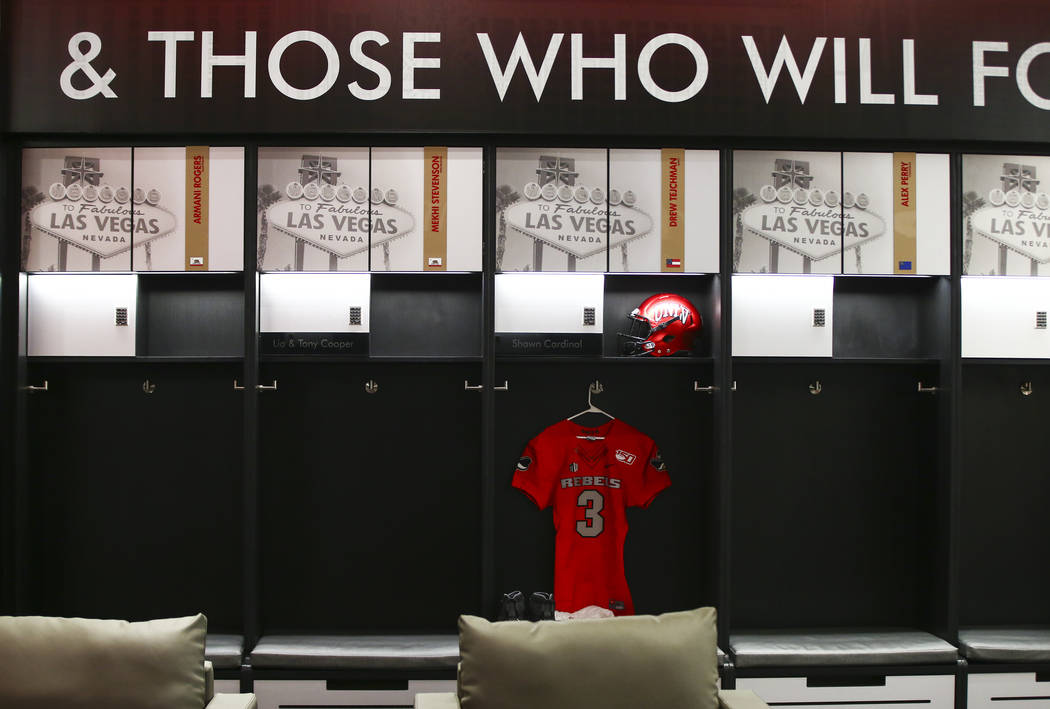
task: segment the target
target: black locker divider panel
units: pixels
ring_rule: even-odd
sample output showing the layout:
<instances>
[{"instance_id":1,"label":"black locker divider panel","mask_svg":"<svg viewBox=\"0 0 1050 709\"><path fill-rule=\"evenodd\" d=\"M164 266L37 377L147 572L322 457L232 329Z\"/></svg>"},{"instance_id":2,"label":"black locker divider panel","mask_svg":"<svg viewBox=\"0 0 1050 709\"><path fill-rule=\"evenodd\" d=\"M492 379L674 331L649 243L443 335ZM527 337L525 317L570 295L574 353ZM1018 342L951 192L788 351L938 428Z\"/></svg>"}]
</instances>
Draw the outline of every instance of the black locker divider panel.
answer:
<instances>
[{"instance_id":1,"label":"black locker divider panel","mask_svg":"<svg viewBox=\"0 0 1050 709\"><path fill-rule=\"evenodd\" d=\"M282 632L431 631L454 632L459 613L476 613L481 561L480 393L464 390L464 380L479 381L480 365L469 363L384 364L367 361L350 363L268 362L261 366L261 383L278 382L278 390L260 394L261 608L264 635ZM373 395L364 390L368 380L379 386Z\"/></svg>"},{"instance_id":2,"label":"black locker divider panel","mask_svg":"<svg viewBox=\"0 0 1050 709\"><path fill-rule=\"evenodd\" d=\"M513 591L553 591L555 541L551 509L539 510L524 494L510 486L516 463L528 441L548 426L587 407L587 388L593 380L600 380L605 391L592 399L596 405L653 438L659 447L673 483L645 509L629 508L624 560L627 579L637 613L657 613L717 604L718 502L714 467L713 398L693 391L693 381L709 384L712 370L710 362L636 361L613 362L502 362L497 367L497 383L509 382L509 391L497 393L496 460L495 481L496 493L495 586L497 594Z\"/></svg>"},{"instance_id":3,"label":"black locker divider panel","mask_svg":"<svg viewBox=\"0 0 1050 709\"><path fill-rule=\"evenodd\" d=\"M244 353L243 274L142 274L138 276L137 354L148 356L213 356L242 357Z\"/></svg>"},{"instance_id":4,"label":"black locker divider panel","mask_svg":"<svg viewBox=\"0 0 1050 709\"><path fill-rule=\"evenodd\" d=\"M739 385L734 397L734 481L731 564L733 621L736 629L853 626L929 626L927 595L935 585L934 551L925 532L936 511L938 404L934 396L916 393L916 379L934 380L939 364L734 363L734 377ZM814 396L809 389L819 381L822 391Z\"/></svg>"},{"instance_id":5,"label":"black locker divider panel","mask_svg":"<svg viewBox=\"0 0 1050 709\"><path fill-rule=\"evenodd\" d=\"M1049 624L1050 606L1046 589L1050 588L1050 567L1041 553L1050 534L1050 516L1045 505L1050 496L1050 479L1043 440L1046 422L1050 419L1050 369L1045 365L964 363L960 426L963 452L960 474L960 626ZM1032 383L1032 395L1024 396L1019 389L1024 382Z\"/></svg>"},{"instance_id":6,"label":"black locker divider panel","mask_svg":"<svg viewBox=\"0 0 1050 709\"><path fill-rule=\"evenodd\" d=\"M231 386L241 367L235 364L57 363L38 362L30 364L30 379L48 379L49 391L31 396L28 405L30 476L35 565L37 612L47 615L114 618L141 620L205 612L211 632L238 632L242 627L240 594L242 395ZM146 378L156 387L151 395L142 390Z\"/></svg>"}]
</instances>

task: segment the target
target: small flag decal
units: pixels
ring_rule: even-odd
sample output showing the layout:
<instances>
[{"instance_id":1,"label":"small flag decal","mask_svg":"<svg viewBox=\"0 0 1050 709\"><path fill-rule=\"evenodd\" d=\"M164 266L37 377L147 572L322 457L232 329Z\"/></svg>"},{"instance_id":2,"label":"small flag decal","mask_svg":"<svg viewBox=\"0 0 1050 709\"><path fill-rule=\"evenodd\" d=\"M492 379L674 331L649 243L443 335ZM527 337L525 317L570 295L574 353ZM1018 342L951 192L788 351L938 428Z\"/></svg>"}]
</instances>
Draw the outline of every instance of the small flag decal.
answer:
<instances>
[{"instance_id":1,"label":"small flag decal","mask_svg":"<svg viewBox=\"0 0 1050 709\"><path fill-rule=\"evenodd\" d=\"M676 258L667 258L665 262L666 263L666 267L671 268L676 268L681 267L681 260Z\"/></svg>"}]
</instances>

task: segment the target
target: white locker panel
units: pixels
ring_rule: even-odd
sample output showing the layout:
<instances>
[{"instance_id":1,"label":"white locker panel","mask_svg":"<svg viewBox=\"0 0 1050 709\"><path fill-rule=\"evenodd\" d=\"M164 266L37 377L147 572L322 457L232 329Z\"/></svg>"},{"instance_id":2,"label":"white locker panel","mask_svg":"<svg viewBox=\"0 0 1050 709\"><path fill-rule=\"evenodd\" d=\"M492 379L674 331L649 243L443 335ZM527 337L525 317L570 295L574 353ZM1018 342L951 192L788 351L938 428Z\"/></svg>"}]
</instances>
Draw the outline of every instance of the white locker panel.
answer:
<instances>
[{"instance_id":1,"label":"white locker panel","mask_svg":"<svg viewBox=\"0 0 1050 709\"><path fill-rule=\"evenodd\" d=\"M1050 709L1050 682L1036 682L1036 673L976 673L968 675L967 709Z\"/></svg>"},{"instance_id":2,"label":"white locker panel","mask_svg":"<svg viewBox=\"0 0 1050 709\"><path fill-rule=\"evenodd\" d=\"M1050 311L1050 282L1042 279L1019 277L962 277L961 289L962 301L962 357L1029 358L1044 358L1050 356L1050 330L1037 328L1037 313Z\"/></svg>"},{"instance_id":3,"label":"white locker panel","mask_svg":"<svg viewBox=\"0 0 1050 709\"><path fill-rule=\"evenodd\" d=\"M134 188L159 191L158 205L145 204L137 207L148 224L152 221L164 221L165 212L169 212L173 230L156 238L150 228L137 226L133 238L135 246L133 269L139 271L186 271L186 238L188 226L187 203L193 199L187 192L187 171L193 168L188 159L186 147L135 148L134 155ZM208 234L207 263L209 271L239 271L243 269L244 170L244 147L210 147L205 150L208 157L207 182L207 220ZM145 250L149 243L149 255Z\"/></svg>"},{"instance_id":4,"label":"white locker panel","mask_svg":"<svg viewBox=\"0 0 1050 709\"><path fill-rule=\"evenodd\" d=\"M322 273L270 273L260 275L260 332L369 332L370 274ZM351 307L361 307L361 325L349 325L349 311Z\"/></svg>"},{"instance_id":5,"label":"white locker panel","mask_svg":"<svg viewBox=\"0 0 1050 709\"><path fill-rule=\"evenodd\" d=\"M209 221L210 227L209 250L209 270L243 271L243 250L244 212L242 207L244 200L244 147L210 147L210 180L212 193L209 202Z\"/></svg>"},{"instance_id":6,"label":"white locker panel","mask_svg":"<svg viewBox=\"0 0 1050 709\"><path fill-rule=\"evenodd\" d=\"M610 206L610 236L609 272L662 272L663 212L662 151L658 149L612 149L609 155L609 186L619 194L631 193L634 197L629 206L620 201ZM719 269L719 151L685 150L680 182L681 200L685 237L681 273L716 273Z\"/></svg>"},{"instance_id":7,"label":"white locker panel","mask_svg":"<svg viewBox=\"0 0 1050 709\"><path fill-rule=\"evenodd\" d=\"M519 333L601 333L603 320L604 276L599 274L526 273L502 273L495 276L495 331ZM595 308L595 325L583 325L583 310L586 306Z\"/></svg>"},{"instance_id":8,"label":"white locker panel","mask_svg":"<svg viewBox=\"0 0 1050 709\"><path fill-rule=\"evenodd\" d=\"M447 215L447 247L448 259L447 270L452 271L481 271L483 258L482 245L483 213L481 208L483 196L483 161L481 148L459 147L449 147L448 152L447 176L448 180Z\"/></svg>"},{"instance_id":9,"label":"white locker panel","mask_svg":"<svg viewBox=\"0 0 1050 709\"><path fill-rule=\"evenodd\" d=\"M894 236L894 153L846 152L842 154L843 174L844 221L848 230L848 236L844 238L843 273L890 274L894 272L895 251ZM862 196L866 199L866 207L853 204L849 195L854 196L859 204Z\"/></svg>"},{"instance_id":10,"label":"white locker panel","mask_svg":"<svg viewBox=\"0 0 1050 709\"><path fill-rule=\"evenodd\" d=\"M690 272L718 273L720 269L720 228L719 224L720 174L719 152L714 150L687 150L685 156L687 180L685 191L686 201L690 210L687 220L688 233L685 246L685 260Z\"/></svg>"},{"instance_id":11,"label":"white locker panel","mask_svg":"<svg viewBox=\"0 0 1050 709\"><path fill-rule=\"evenodd\" d=\"M328 690L324 680L255 680L254 687L259 709L288 709L292 707L308 707L320 709L326 707L404 707L413 706L416 693L456 692L455 680L408 680L408 689L379 691L369 690Z\"/></svg>"},{"instance_id":12,"label":"white locker panel","mask_svg":"<svg viewBox=\"0 0 1050 709\"><path fill-rule=\"evenodd\" d=\"M832 357L833 311L833 276L755 275L735 275L732 282L733 296L733 339L732 348L734 356L775 356ZM814 312L817 308L825 311L825 323L823 327L814 327Z\"/></svg>"},{"instance_id":13,"label":"white locker panel","mask_svg":"<svg viewBox=\"0 0 1050 709\"><path fill-rule=\"evenodd\" d=\"M408 148L374 148L371 153L372 222L371 245L371 271L422 271L424 215L423 211L424 169L423 148ZM374 199L377 193L381 195L397 195L396 204L391 204Z\"/></svg>"},{"instance_id":14,"label":"white locker panel","mask_svg":"<svg viewBox=\"0 0 1050 709\"><path fill-rule=\"evenodd\" d=\"M30 275L28 285L28 356L135 356L137 275L123 275L79 274L75 275ZM127 325L117 325L116 308L127 308Z\"/></svg>"},{"instance_id":15,"label":"white locker panel","mask_svg":"<svg viewBox=\"0 0 1050 709\"><path fill-rule=\"evenodd\" d=\"M602 198L608 185L608 155L605 149L562 148L501 148L497 150L496 179L496 270L502 272L603 272L607 270L609 254L605 222L602 216L606 209Z\"/></svg>"},{"instance_id":16,"label":"white locker panel","mask_svg":"<svg viewBox=\"0 0 1050 709\"><path fill-rule=\"evenodd\" d=\"M733 271L738 273L823 274L841 273L842 249L841 227L843 206L841 152L785 151L733 151L734 233Z\"/></svg>"},{"instance_id":17,"label":"white locker panel","mask_svg":"<svg viewBox=\"0 0 1050 709\"><path fill-rule=\"evenodd\" d=\"M807 686L807 677L737 678L737 689L752 690L767 703L776 703L778 707L811 706L815 704L830 706L840 706L903 703L920 703L928 709L954 709L954 675L916 675L912 676L886 676L884 685L874 686L851 686L815 687Z\"/></svg>"},{"instance_id":18,"label":"white locker panel","mask_svg":"<svg viewBox=\"0 0 1050 709\"><path fill-rule=\"evenodd\" d=\"M894 216L895 188L894 153L848 153L843 153L844 169L844 191L856 195L864 194L870 201L865 209L847 209L847 220L853 220L866 231L881 230L881 235L857 247L854 239L846 238L844 273L893 274L895 269ZM950 273L950 221L949 154L918 153L915 157L914 171L916 235L915 275L946 275Z\"/></svg>"},{"instance_id":19,"label":"white locker panel","mask_svg":"<svg viewBox=\"0 0 1050 709\"><path fill-rule=\"evenodd\" d=\"M917 268L920 275L950 275L950 166L949 155L919 153L916 157L918 199L916 208L917 244Z\"/></svg>"},{"instance_id":20,"label":"white locker panel","mask_svg":"<svg viewBox=\"0 0 1050 709\"><path fill-rule=\"evenodd\" d=\"M258 218L258 263L260 271L330 271L363 272L369 269L369 149L365 147L261 147L258 152ZM385 228L408 227L408 223L389 216ZM336 192L324 188L320 183L332 183Z\"/></svg>"},{"instance_id":21,"label":"white locker panel","mask_svg":"<svg viewBox=\"0 0 1050 709\"><path fill-rule=\"evenodd\" d=\"M27 202L35 205L29 212L29 232L23 236L29 241L23 245L22 268L30 272L59 272L126 271L131 268L131 250L130 225L123 219L131 202L132 150L128 147L63 147L59 148L30 148L22 151L22 186Z\"/></svg>"}]
</instances>

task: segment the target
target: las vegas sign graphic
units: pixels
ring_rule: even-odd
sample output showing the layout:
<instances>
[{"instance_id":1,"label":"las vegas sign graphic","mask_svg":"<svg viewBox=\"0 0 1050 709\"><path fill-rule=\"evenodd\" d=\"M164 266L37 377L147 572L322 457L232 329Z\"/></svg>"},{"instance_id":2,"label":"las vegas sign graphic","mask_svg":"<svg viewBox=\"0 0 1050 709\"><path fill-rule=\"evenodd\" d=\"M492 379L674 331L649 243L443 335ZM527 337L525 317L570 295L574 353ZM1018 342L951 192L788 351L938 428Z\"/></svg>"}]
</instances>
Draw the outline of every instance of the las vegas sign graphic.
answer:
<instances>
[{"instance_id":1,"label":"las vegas sign graphic","mask_svg":"<svg viewBox=\"0 0 1050 709\"><path fill-rule=\"evenodd\" d=\"M125 187L77 182L67 185L56 181L48 190L49 199L36 206L30 213L30 222L41 231L101 258L108 258L132 248L132 233L137 246L167 235L176 229L176 215L159 205L161 194L155 189L136 188L132 191Z\"/></svg>"},{"instance_id":2,"label":"las vegas sign graphic","mask_svg":"<svg viewBox=\"0 0 1050 709\"><path fill-rule=\"evenodd\" d=\"M611 189L607 200L604 188L546 182L542 187L535 182L528 182L521 190L526 199L508 206L503 215L511 227L558 250L581 259L603 252L607 249L607 236L612 246L619 246L652 232L653 223L651 217L635 207L636 195L630 190Z\"/></svg>"},{"instance_id":3,"label":"las vegas sign graphic","mask_svg":"<svg viewBox=\"0 0 1050 709\"><path fill-rule=\"evenodd\" d=\"M869 198L863 193L856 195L846 191L841 199L836 191L785 184L777 188L767 183L759 192L760 200L743 211L741 217L743 226L755 234L813 261L819 261L839 254L841 250L856 248L884 234L886 226L882 218L868 210Z\"/></svg>"},{"instance_id":4,"label":"las vegas sign graphic","mask_svg":"<svg viewBox=\"0 0 1050 709\"><path fill-rule=\"evenodd\" d=\"M313 182L304 185L293 180L285 189L286 198L268 207L267 216L270 224L279 231L340 258L363 252L369 248L369 230L371 217L372 246L382 244L410 233L415 227L415 217L397 205L399 197L396 190L375 187L370 191L363 186L351 187L343 182L337 185Z\"/></svg>"},{"instance_id":5,"label":"las vegas sign graphic","mask_svg":"<svg viewBox=\"0 0 1050 709\"><path fill-rule=\"evenodd\" d=\"M1044 192L1035 193L1021 189L1013 189L1006 191L997 188L990 191L988 195L989 205L974 212L970 217L973 229L978 233L1038 263L1050 263L1050 197Z\"/></svg>"}]
</instances>

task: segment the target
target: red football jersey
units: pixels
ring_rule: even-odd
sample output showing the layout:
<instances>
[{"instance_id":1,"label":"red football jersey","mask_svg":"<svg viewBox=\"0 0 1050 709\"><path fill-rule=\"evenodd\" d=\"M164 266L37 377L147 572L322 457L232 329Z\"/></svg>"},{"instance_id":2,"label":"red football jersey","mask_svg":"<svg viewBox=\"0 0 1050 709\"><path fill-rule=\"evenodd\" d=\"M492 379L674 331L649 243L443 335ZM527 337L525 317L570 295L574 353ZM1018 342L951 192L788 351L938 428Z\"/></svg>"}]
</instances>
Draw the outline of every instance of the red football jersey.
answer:
<instances>
[{"instance_id":1,"label":"red football jersey","mask_svg":"<svg viewBox=\"0 0 1050 709\"><path fill-rule=\"evenodd\" d=\"M626 507L647 507L659 492L670 485L670 480L654 441L627 423L614 419L598 427L586 427L569 420L563 420L547 428L530 441L518 463L512 484L526 494L542 510L552 505L556 537L554 600L558 611L574 612L588 605L595 605L612 610L617 615L632 615L634 610L624 571L623 552L627 530Z\"/></svg>"}]
</instances>

